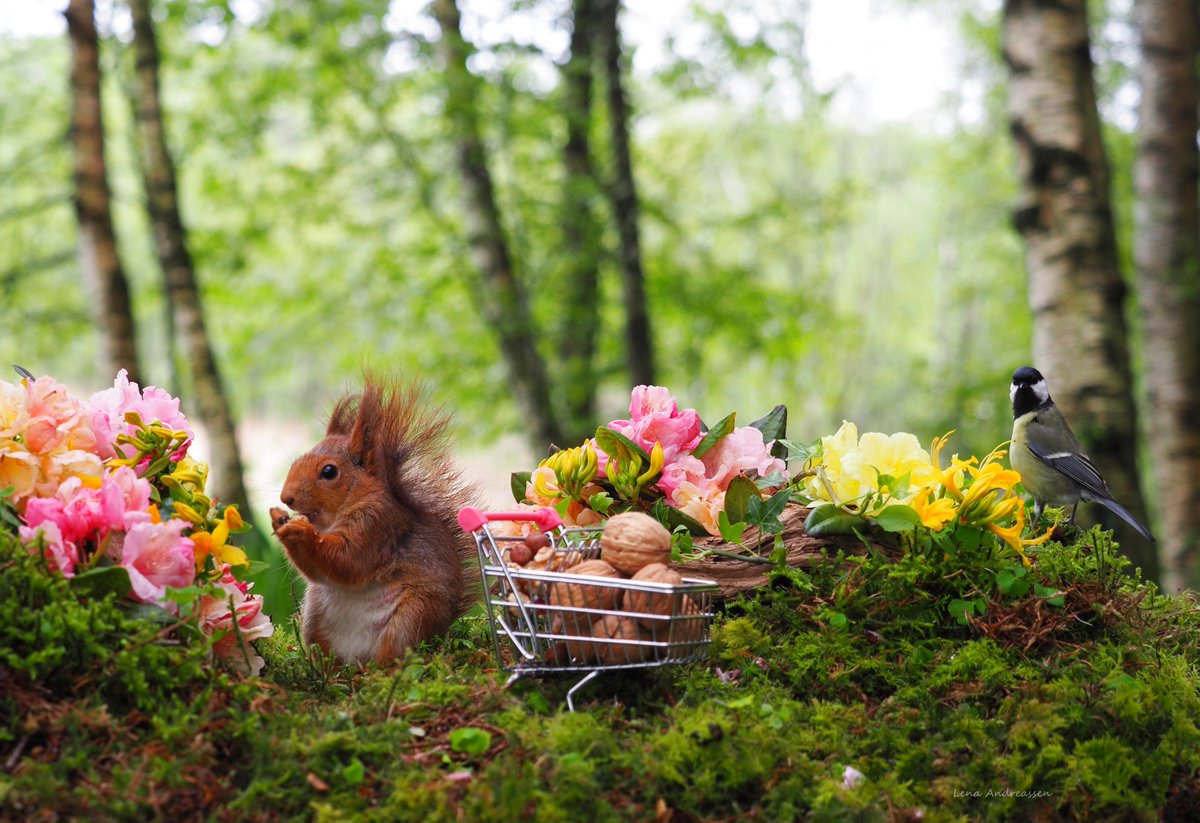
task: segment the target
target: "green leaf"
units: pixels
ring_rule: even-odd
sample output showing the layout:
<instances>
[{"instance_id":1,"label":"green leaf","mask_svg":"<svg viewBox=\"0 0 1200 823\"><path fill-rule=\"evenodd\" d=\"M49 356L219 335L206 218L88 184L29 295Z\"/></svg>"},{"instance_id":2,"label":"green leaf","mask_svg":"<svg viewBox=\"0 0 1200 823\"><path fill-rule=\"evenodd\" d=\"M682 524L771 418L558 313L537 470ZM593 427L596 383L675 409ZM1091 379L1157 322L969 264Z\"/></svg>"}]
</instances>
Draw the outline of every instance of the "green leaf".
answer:
<instances>
[{"instance_id":1,"label":"green leaf","mask_svg":"<svg viewBox=\"0 0 1200 823\"><path fill-rule=\"evenodd\" d=\"M740 543L747 524L743 522L739 522L735 524L731 524L727 515L727 511L723 510L718 514L718 526L723 540L728 543Z\"/></svg>"},{"instance_id":2,"label":"green leaf","mask_svg":"<svg viewBox=\"0 0 1200 823\"><path fill-rule=\"evenodd\" d=\"M14 509L7 503L3 499L15 490L11 488L6 490L0 491L0 520L9 525L14 529L18 529L22 524Z\"/></svg>"},{"instance_id":3,"label":"green leaf","mask_svg":"<svg viewBox=\"0 0 1200 823\"><path fill-rule=\"evenodd\" d=\"M650 462L650 457L644 449L622 434L606 427L602 426L597 428L595 435L596 443L604 453L611 456L620 453L622 447L630 453L640 456L645 466Z\"/></svg>"},{"instance_id":4,"label":"green leaf","mask_svg":"<svg viewBox=\"0 0 1200 823\"><path fill-rule=\"evenodd\" d=\"M1006 570L1002 570L996 574L996 582L999 589L1003 594L1008 595L1012 586L1016 581L1016 577Z\"/></svg>"},{"instance_id":5,"label":"green leaf","mask_svg":"<svg viewBox=\"0 0 1200 823\"><path fill-rule=\"evenodd\" d=\"M791 497L791 488L783 488L765 500L760 497L751 497L747 506L746 522L756 527L764 534L774 534L783 531L783 526L780 517Z\"/></svg>"},{"instance_id":6,"label":"green leaf","mask_svg":"<svg viewBox=\"0 0 1200 823\"><path fill-rule=\"evenodd\" d=\"M787 453L784 459L789 462L796 461L808 462L809 460L821 457L823 453L823 441L819 439L807 444L787 439L779 439L776 444L784 447Z\"/></svg>"},{"instance_id":7,"label":"green leaf","mask_svg":"<svg viewBox=\"0 0 1200 823\"><path fill-rule=\"evenodd\" d=\"M1061 607L1065 607L1065 597L1060 591L1054 588L1035 584L1034 589L1037 596L1043 598L1048 606Z\"/></svg>"},{"instance_id":8,"label":"green leaf","mask_svg":"<svg viewBox=\"0 0 1200 823\"><path fill-rule=\"evenodd\" d=\"M168 626L177 622L177 618L163 608L154 604L125 601L121 605L122 610L135 619L140 619L163 626Z\"/></svg>"},{"instance_id":9,"label":"green leaf","mask_svg":"<svg viewBox=\"0 0 1200 823\"><path fill-rule=\"evenodd\" d=\"M885 508L873 517L876 524L885 531L895 533L912 531L921 523L920 519L915 510L910 507L901 505L893 505Z\"/></svg>"},{"instance_id":10,"label":"green leaf","mask_svg":"<svg viewBox=\"0 0 1200 823\"><path fill-rule=\"evenodd\" d=\"M246 567L244 576L251 578L271 571L275 566L265 561L252 559Z\"/></svg>"},{"instance_id":11,"label":"green leaf","mask_svg":"<svg viewBox=\"0 0 1200 823\"><path fill-rule=\"evenodd\" d=\"M514 498L517 503L523 503L526 499L526 487L532 475L532 471L525 471L523 472L513 472L510 476L510 488Z\"/></svg>"},{"instance_id":12,"label":"green leaf","mask_svg":"<svg viewBox=\"0 0 1200 823\"><path fill-rule=\"evenodd\" d=\"M935 655L932 649L926 646L918 644L913 647L911 658L916 664L921 665L927 664L933 660Z\"/></svg>"},{"instance_id":13,"label":"green leaf","mask_svg":"<svg viewBox=\"0 0 1200 823\"><path fill-rule=\"evenodd\" d=\"M894 498L899 497L903 497L907 494L910 484L911 472L907 472L899 477L883 474L878 474L876 484L879 489L886 489L889 496Z\"/></svg>"},{"instance_id":14,"label":"green leaf","mask_svg":"<svg viewBox=\"0 0 1200 823\"><path fill-rule=\"evenodd\" d=\"M345 782L352 786L356 786L362 783L365 777L365 768L363 763L355 756L348 765L341 770L342 777Z\"/></svg>"},{"instance_id":15,"label":"green leaf","mask_svg":"<svg viewBox=\"0 0 1200 823\"><path fill-rule=\"evenodd\" d=\"M607 492L602 491L594 494L587 500L588 507L601 514L607 514L615 501Z\"/></svg>"},{"instance_id":16,"label":"green leaf","mask_svg":"<svg viewBox=\"0 0 1200 823\"><path fill-rule=\"evenodd\" d=\"M808 535L816 537L843 534L852 534L856 528L865 528L868 524L867 520L860 515L850 514L833 505L823 505L812 509L805 522L805 530Z\"/></svg>"},{"instance_id":17,"label":"green leaf","mask_svg":"<svg viewBox=\"0 0 1200 823\"><path fill-rule=\"evenodd\" d=\"M132 586L128 572L123 566L102 566L77 573L70 581L70 586L78 592L98 599L111 592L115 593L118 597L124 597L132 591Z\"/></svg>"},{"instance_id":18,"label":"green leaf","mask_svg":"<svg viewBox=\"0 0 1200 823\"><path fill-rule=\"evenodd\" d=\"M457 752L474 755L480 755L488 751L492 744L492 734L486 730L473 727L466 727L453 730L449 735L449 739L452 750Z\"/></svg>"},{"instance_id":19,"label":"green leaf","mask_svg":"<svg viewBox=\"0 0 1200 823\"><path fill-rule=\"evenodd\" d=\"M751 499L760 496L756 484L744 476L740 475L732 479L727 489L724 503L725 509L729 516L730 522L735 523L744 522L746 518L747 505Z\"/></svg>"},{"instance_id":20,"label":"green leaf","mask_svg":"<svg viewBox=\"0 0 1200 823\"><path fill-rule=\"evenodd\" d=\"M750 423L751 427L758 429L766 442L775 441L772 446L771 451L772 456L787 460L789 453L789 448L784 444L783 439L786 435L787 415L787 407L781 404L776 406L764 416Z\"/></svg>"},{"instance_id":21,"label":"green leaf","mask_svg":"<svg viewBox=\"0 0 1200 823\"><path fill-rule=\"evenodd\" d=\"M718 442L733 431L735 427L736 411L728 415L706 433L693 451L693 457L700 458Z\"/></svg>"},{"instance_id":22,"label":"green leaf","mask_svg":"<svg viewBox=\"0 0 1200 823\"><path fill-rule=\"evenodd\" d=\"M681 511L668 505L663 498L658 498L649 513L672 532L682 526L690 533L697 536L705 536L709 533L705 528L692 518Z\"/></svg>"},{"instance_id":23,"label":"green leaf","mask_svg":"<svg viewBox=\"0 0 1200 823\"><path fill-rule=\"evenodd\" d=\"M837 629L846 630L849 626L849 618L843 613L835 611L828 611L825 616L830 625Z\"/></svg>"}]
</instances>

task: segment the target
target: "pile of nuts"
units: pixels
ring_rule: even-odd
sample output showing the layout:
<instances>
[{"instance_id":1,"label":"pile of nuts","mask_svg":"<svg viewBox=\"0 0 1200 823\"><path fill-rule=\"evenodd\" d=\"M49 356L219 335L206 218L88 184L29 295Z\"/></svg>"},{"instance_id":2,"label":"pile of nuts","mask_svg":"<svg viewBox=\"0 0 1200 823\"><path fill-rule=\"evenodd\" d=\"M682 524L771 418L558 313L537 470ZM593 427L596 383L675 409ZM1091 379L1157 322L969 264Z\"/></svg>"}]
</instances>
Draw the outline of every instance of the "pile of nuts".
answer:
<instances>
[{"instance_id":1,"label":"pile of nuts","mask_svg":"<svg viewBox=\"0 0 1200 823\"><path fill-rule=\"evenodd\" d=\"M667 641L672 614L700 616L700 609L691 598L677 593L641 591L596 582L578 583L559 581L550 583L544 594L553 614L551 633L569 635L573 638L551 648L548 657L555 664L597 662L607 665L635 663L655 658L662 647L621 642L605 643L605 639L616 641ZM534 534L509 548L510 567L556 571L577 575L683 586L684 580L670 567L671 535L656 519L644 513L626 512L607 519L600 541L600 559L584 559L579 551L555 552L545 535ZM678 622L671 640L689 642L701 639L704 623L697 618ZM518 591L509 596L509 614L518 619L517 600L530 605L536 583L517 578ZM632 612L638 616L605 615L598 617L584 609ZM686 645L670 651L669 656L686 656L691 651Z\"/></svg>"}]
</instances>

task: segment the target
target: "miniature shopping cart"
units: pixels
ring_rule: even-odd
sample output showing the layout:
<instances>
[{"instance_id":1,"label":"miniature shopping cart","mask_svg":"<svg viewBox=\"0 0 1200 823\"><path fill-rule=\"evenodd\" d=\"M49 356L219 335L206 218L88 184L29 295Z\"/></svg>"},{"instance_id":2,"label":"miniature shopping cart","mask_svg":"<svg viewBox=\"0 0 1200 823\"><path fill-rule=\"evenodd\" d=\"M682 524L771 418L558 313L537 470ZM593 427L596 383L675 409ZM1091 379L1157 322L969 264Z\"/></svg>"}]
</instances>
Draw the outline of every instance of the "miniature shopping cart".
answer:
<instances>
[{"instance_id":1,"label":"miniature shopping cart","mask_svg":"<svg viewBox=\"0 0 1200 823\"><path fill-rule=\"evenodd\" d=\"M582 561L600 558L602 528L565 528L556 510L547 508L489 514L474 508L463 508L457 518L462 529L476 538L489 622L499 665L512 674L509 683L527 675L568 672L585 674L567 693L568 708L573 711L573 694L603 671L653 667L699 661L707 655L714 594L720 589L715 582L686 578L680 585L565 572ZM523 566L512 562L512 551L526 539L518 534L508 535L501 523L532 521L549 541Z\"/></svg>"}]
</instances>

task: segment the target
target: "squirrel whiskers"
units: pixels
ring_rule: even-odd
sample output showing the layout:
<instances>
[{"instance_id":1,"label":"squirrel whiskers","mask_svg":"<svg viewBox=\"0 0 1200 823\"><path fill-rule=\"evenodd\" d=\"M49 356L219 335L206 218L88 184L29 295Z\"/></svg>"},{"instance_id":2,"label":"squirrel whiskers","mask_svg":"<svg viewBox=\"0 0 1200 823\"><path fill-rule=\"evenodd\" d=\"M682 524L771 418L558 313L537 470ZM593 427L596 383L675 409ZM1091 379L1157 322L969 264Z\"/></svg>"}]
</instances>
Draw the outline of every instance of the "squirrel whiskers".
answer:
<instances>
[{"instance_id":1,"label":"squirrel whiskers","mask_svg":"<svg viewBox=\"0 0 1200 823\"><path fill-rule=\"evenodd\" d=\"M474 501L475 490L463 481L451 458L448 440L449 415L427 405L417 384L391 382L369 373L362 394L343 397L333 409L324 439L292 464L280 500L296 514L271 509L273 527L294 566L309 582L302 608L303 638L345 662L388 661L411 646L441 633L478 598L471 566L476 556L473 540L456 525L457 509Z\"/></svg>"}]
</instances>

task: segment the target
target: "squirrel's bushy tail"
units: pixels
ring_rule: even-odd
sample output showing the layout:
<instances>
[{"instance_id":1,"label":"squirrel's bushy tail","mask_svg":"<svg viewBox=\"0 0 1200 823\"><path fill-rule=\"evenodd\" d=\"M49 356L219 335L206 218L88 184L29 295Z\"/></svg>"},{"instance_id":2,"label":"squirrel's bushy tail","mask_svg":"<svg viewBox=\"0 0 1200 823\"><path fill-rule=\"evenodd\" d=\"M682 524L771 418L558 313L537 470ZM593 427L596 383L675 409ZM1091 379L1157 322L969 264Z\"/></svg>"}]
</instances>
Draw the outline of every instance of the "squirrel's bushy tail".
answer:
<instances>
[{"instance_id":1,"label":"squirrel's bushy tail","mask_svg":"<svg viewBox=\"0 0 1200 823\"><path fill-rule=\"evenodd\" d=\"M440 524L446 528L463 563L464 593L458 610L460 614L478 602L480 583L477 554L473 536L463 533L457 523L457 513L462 507L478 505L480 495L477 487L464 479L453 457L449 440L452 415L443 407L432 404L422 382L367 372L362 393L343 397L334 407L329 425L330 432L349 436L351 454L356 455L378 476L386 478L390 489L397 501L434 524Z\"/></svg>"}]
</instances>

